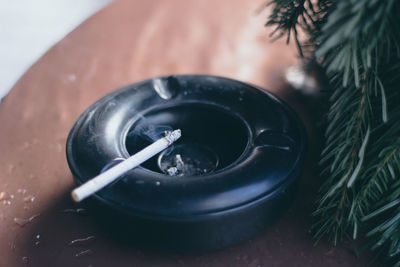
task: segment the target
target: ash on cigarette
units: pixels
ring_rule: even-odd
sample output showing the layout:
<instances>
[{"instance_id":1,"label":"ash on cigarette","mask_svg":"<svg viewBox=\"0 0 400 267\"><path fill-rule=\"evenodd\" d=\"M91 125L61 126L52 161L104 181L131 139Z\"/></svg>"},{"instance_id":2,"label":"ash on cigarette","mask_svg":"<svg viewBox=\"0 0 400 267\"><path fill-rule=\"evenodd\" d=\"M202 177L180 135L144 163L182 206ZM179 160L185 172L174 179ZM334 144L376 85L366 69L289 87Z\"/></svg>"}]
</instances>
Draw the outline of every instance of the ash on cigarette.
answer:
<instances>
[{"instance_id":1,"label":"ash on cigarette","mask_svg":"<svg viewBox=\"0 0 400 267\"><path fill-rule=\"evenodd\" d=\"M159 139L165 137L165 132L172 132L173 130L172 126L164 125L151 124L146 124L147 120L145 117L140 118L140 123L136 125L136 124L131 127L127 135L125 144L129 154L132 155L138 152Z\"/></svg>"},{"instance_id":2,"label":"ash on cigarette","mask_svg":"<svg viewBox=\"0 0 400 267\"><path fill-rule=\"evenodd\" d=\"M132 143L136 143L142 141L140 140L144 140L148 142L154 142L163 137L164 137L166 132L172 132L173 130L174 129L170 126L166 125L142 125L144 126L135 127L130 130L127 136L128 141Z\"/></svg>"}]
</instances>

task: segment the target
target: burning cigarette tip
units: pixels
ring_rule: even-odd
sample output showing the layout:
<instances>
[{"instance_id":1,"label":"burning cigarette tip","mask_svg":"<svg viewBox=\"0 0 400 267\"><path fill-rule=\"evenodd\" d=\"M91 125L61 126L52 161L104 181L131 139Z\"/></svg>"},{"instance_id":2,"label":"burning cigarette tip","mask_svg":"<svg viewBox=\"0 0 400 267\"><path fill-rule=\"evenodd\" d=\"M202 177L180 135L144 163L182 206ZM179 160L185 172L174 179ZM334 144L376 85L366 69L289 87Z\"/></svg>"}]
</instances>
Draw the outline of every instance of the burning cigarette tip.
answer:
<instances>
[{"instance_id":1,"label":"burning cigarette tip","mask_svg":"<svg viewBox=\"0 0 400 267\"><path fill-rule=\"evenodd\" d=\"M181 131L182 130L178 129L171 132L168 132L165 137L169 143L169 145L170 145L180 138L181 136Z\"/></svg>"}]
</instances>

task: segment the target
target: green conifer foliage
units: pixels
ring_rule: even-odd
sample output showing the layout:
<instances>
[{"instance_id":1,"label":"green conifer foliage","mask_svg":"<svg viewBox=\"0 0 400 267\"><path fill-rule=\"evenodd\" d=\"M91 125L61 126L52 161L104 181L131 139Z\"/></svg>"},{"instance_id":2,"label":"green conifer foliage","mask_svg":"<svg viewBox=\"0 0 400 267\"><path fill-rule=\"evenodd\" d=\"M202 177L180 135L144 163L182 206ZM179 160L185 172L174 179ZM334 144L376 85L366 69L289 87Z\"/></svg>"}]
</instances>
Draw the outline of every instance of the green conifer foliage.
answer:
<instances>
[{"instance_id":1,"label":"green conifer foliage","mask_svg":"<svg viewBox=\"0 0 400 267\"><path fill-rule=\"evenodd\" d=\"M287 35L287 41L294 40L302 57L306 60L315 60L323 67L330 82L329 97L329 110L326 115L328 123L325 132L325 143L320 160L322 185L319 192L319 199L314 212L315 222L312 228L316 240L327 238L335 244L347 236L355 239L361 235L368 237L365 247L385 254L393 265L400 266L400 14L400 1L390 0L345 0L335 1L321 0L317 1L305 0L274 0L267 3L273 8L266 25L274 28L272 35L276 38ZM304 40L299 40L299 31L305 32L308 37Z\"/></svg>"}]
</instances>

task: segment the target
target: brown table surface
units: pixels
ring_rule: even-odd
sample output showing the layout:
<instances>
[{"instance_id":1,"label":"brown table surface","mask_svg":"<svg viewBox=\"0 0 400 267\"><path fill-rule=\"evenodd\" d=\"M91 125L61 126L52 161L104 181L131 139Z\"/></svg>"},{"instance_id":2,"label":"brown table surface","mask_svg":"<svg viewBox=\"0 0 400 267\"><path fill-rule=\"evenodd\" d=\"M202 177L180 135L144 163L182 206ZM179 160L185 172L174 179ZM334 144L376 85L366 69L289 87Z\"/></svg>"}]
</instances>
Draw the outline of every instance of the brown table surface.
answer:
<instances>
[{"instance_id":1,"label":"brown table surface","mask_svg":"<svg viewBox=\"0 0 400 267\"><path fill-rule=\"evenodd\" d=\"M299 101L284 82L283 73L287 67L297 63L296 50L293 46L285 46L284 39L270 44L267 30L263 25L266 19L266 12L256 16L255 11L263 1L224 0L158 1L123 0L115 2L90 18L51 49L27 71L0 105L0 193L0 214L0 266L255 266L367 266L368 254L357 258L354 253L355 243L348 242L334 248L324 241L315 247L309 232L311 208L315 194L317 179L315 174L319 135L313 125L309 110L304 102ZM70 200L69 193L74 184L65 156L65 144L68 132L79 115L94 101L119 87L154 76L180 73L199 73L225 76L253 83L269 89L284 98L298 110L306 124L310 140L310 148L304 176L295 202L287 213L280 220L257 237L244 243L214 252L185 254L152 252L141 250L119 242L97 227L96 221L88 214L75 214L70 209L80 208ZM72 240L94 235L94 240L81 245L68 245Z\"/></svg>"}]
</instances>

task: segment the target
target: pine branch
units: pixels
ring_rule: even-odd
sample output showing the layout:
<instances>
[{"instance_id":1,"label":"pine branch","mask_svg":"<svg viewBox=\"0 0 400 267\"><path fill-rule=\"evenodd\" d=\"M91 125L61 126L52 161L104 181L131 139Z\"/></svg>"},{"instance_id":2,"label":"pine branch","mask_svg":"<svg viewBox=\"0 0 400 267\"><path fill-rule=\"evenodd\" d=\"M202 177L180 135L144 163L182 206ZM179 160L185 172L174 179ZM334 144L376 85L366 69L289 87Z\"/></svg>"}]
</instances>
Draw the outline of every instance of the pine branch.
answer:
<instances>
[{"instance_id":1,"label":"pine branch","mask_svg":"<svg viewBox=\"0 0 400 267\"><path fill-rule=\"evenodd\" d=\"M355 212L369 231L367 235L369 238L368 247L372 250L382 250L395 266L400 266L400 206L396 203L400 201L400 107L398 104L400 100L400 92L397 87L400 81L400 64L395 61L393 68L388 68L382 76L387 92L390 118L387 123L383 124L375 130L375 134L378 146L374 146L369 152L368 159L370 163L364 174L360 179L364 181L355 200L358 206Z\"/></svg>"},{"instance_id":2,"label":"pine branch","mask_svg":"<svg viewBox=\"0 0 400 267\"><path fill-rule=\"evenodd\" d=\"M400 118L400 114L396 114L393 119L393 123L389 122L391 128L387 129L378 142L386 143L386 147L382 150L378 147L373 147L369 153L370 161L374 163L363 173L366 183L360 188L357 202L360 202L360 208L364 211L360 211L360 215L363 216L368 212L368 208L371 204L379 201L384 193L388 190L388 185L398 179L398 174L400 174L400 165L396 164L400 161L400 132L397 123ZM377 158L374 162L373 158Z\"/></svg>"},{"instance_id":3,"label":"pine branch","mask_svg":"<svg viewBox=\"0 0 400 267\"><path fill-rule=\"evenodd\" d=\"M305 43L314 50L314 56L326 70L331 86L330 108L327 117L328 124L325 135L326 144L321 156L320 164L324 168L320 175L324 182L320 189L320 199L314 215L317 220L313 226L314 234L317 240L326 237L335 243L351 232L354 239L363 230L369 229L367 247L374 250L384 251L400 267L400 112L400 89L400 24L400 2L393 0L380 1L376 0L318 1L313 2L301 1L276 0L269 3L275 6L266 25L276 25L274 33L279 37L287 35L289 41L293 32L301 55ZM302 44L298 37L300 29L310 36Z\"/></svg>"},{"instance_id":4,"label":"pine branch","mask_svg":"<svg viewBox=\"0 0 400 267\"><path fill-rule=\"evenodd\" d=\"M312 0L274 0L267 3L267 7L273 5L273 9L268 21L267 20L266 26L275 26L275 28L270 35L275 37L274 40L278 39L286 35L287 37L286 41L289 43L291 38L293 38L296 44L300 56L304 58L304 43L301 42L299 36L299 32L306 32L310 36L314 36L316 32L318 32L324 20L324 15L326 14L330 4L330 0L322 1L315 5ZM312 46L313 41L308 41L306 46Z\"/></svg>"},{"instance_id":5,"label":"pine branch","mask_svg":"<svg viewBox=\"0 0 400 267\"><path fill-rule=\"evenodd\" d=\"M328 177L321 188L321 199L314 214L318 219L313 227L317 241L325 235L335 243L346 234L352 232L353 239L357 238L359 229L369 227L360 219L373 208L372 201L383 196L386 189L391 187L385 171L383 177L381 172L389 168L393 169L389 164L400 163L399 158L392 158L391 146L376 134L388 121L388 115L386 94L394 90L390 83L384 78L386 69L393 64L387 54L393 55L394 51L398 49L398 35L383 27L393 16L394 5L394 1L364 1L355 2L349 1L340 1L331 13L318 38L320 43L316 51L316 57L322 58L322 63L326 68L327 74L333 77L340 77L341 84L333 84L333 99L338 98L331 102L331 109L328 117L329 125L326 131L327 146L322 155L322 166L326 166L324 173ZM363 114L361 109L355 111L348 108L360 102L354 93L354 88L360 88L364 95L362 99L368 101L369 112ZM363 122L373 133L370 138L367 134L362 138L356 125L361 125ZM385 17L376 16L370 17L374 10L386 10ZM349 119L344 112L351 112L353 116ZM400 126L393 119L389 125ZM355 127L354 136L348 133ZM378 154L381 162L375 163ZM358 158L354 156L359 148ZM386 49L392 45L391 51Z\"/></svg>"},{"instance_id":6,"label":"pine branch","mask_svg":"<svg viewBox=\"0 0 400 267\"><path fill-rule=\"evenodd\" d=\"M336 244L342 237L349 227L357 227L357 223L352 222L347 220L351 209L351 203L354 193L349 189L359 174L364 160L366 147L369 139L371 126L369 120L371 115L370 94L371 89L369 79L364 78L362 89L351 88L346 90L342 88L343 92L340 94L336 94L331 98L332 104L328 116L330 124L326 132L329 142L322 154L321 164L326 166L322 174L327 177L320 190L322 196L314 215L319 218L313 227L317 241L325 235ZM348 122L347 127L341 128L343 121ZM346 109L343 107L352 107Z\"/></svg>"},{"instance_id":7,"label":"pine branch","mask_svg":"<svg viewBox=\"0 0 400 267\"><path fill-rule=\"evenodd\" d=\"M400 47L397 15L398 5L395 0L380 1L368 0L358 0L356 1L338 1L330 13L317 38L318 46L315 53L316 57L323 59L323 65L327 70L327 74L343 73L343 86L346 87L349 82L351 71L353 71L353 76L356 87L360 87L360 77L371 69L377 72L376 65L373 61L377 64L385 55L389 60L393 51L387 48L394 44L397 51ZM388 27L389 24L394 25L394 28Z\"/></svg>"},{"instance_id":8,"label":"pine branch","mask_svg":"<svg viewBox=\"0 0 400 267\"><path fill-rule=\"evenodd\" d=\"M372 212L363 218L362 221L368 222L372 219L376 219L374 223L375 227L366 234L371 239L370 246L372 250L380 249L386 251L386 255L394 266L400 266L400 181L396 181L390 188L390 195L379 203L376 210ZM397 152L397 157L399 157L399 153Z\"/></svg>"}]
</instances>

